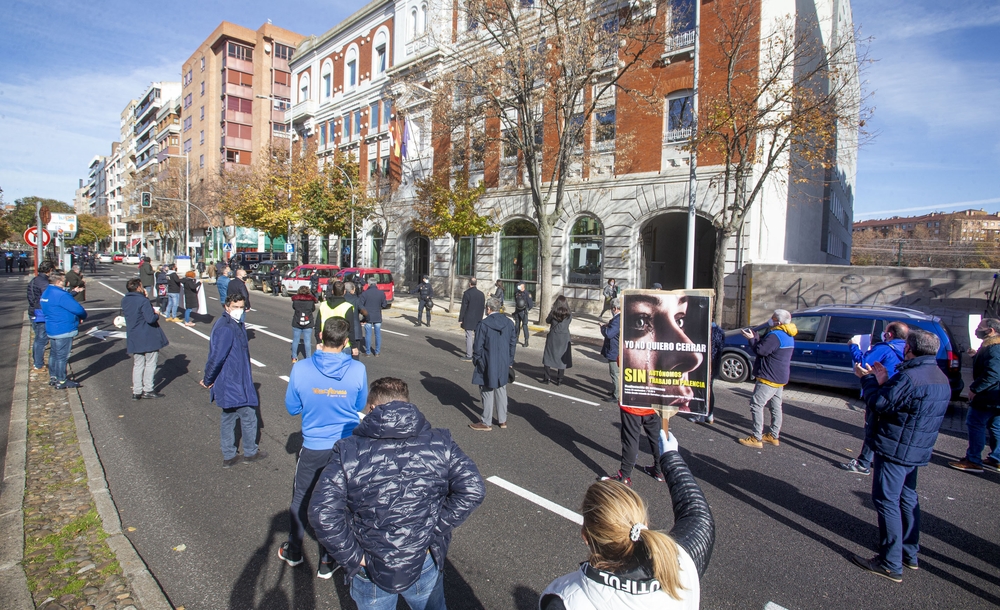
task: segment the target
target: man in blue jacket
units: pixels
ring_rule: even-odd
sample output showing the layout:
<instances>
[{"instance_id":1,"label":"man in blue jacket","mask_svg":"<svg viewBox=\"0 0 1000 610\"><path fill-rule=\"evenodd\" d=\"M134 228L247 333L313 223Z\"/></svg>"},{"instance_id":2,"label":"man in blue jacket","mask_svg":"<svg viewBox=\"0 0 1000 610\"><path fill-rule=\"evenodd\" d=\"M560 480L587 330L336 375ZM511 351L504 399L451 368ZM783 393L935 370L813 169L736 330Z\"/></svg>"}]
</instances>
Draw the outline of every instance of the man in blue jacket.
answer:
<instances>
[{"instance_id":1,"label":"man in blue jacket","mask_svg":"<svg viewBox=\"0 0 1000 610\"><path fill-rule=\"evenodd\" d=\"M49 284L49 275L53 270L52 264L48 261L43 261L39 266L37 275L30 280L27 289L28 313L34 335L32 350L32 361L33 371L45 371L44 351L49 339L45 329L45 321L40 302L40 298Z\"/></svg>"},{"instance_id":2,"label":"man in blue jacket","mask_svg":"<svg viewBox=\"0 0 1000 610\"><path fill-rule=\"evenodd\" d=\"M131 278L126 285L127 292L121 301L120 308L126 321L127 353L133 357L132 384L132 400L162 398L163 394L154 391L154 376L158 358L158 351L169 344L166 336L159 324L159 315L153 308L149 299L145 297L145 291L139 278Z\"/></svg>"},{"instance_id":3,"label":"man in blue jacket","mask_svg":"<svg viewBox=\"0 0 1000 610\"><path fill-rule=\"evenodd\" d=\"M895 582L902 582L902 568L918 569L920 511L916 489L918 468L927 464L931 457L951 394L950 382L937 365L936 356L940 342L936 335L919 329L910 329L905 343L904 362L898 366L896 375L890 379L884 366L877 362L868 369L859 364L855 366L855 374L861 377L865 402L874 415L867 442L874 448L872 498L878 514L879 538L878 555L869 559L854 554L851 559L859 567Z\"/></svg>"},{"instance_id":4,"label":"man in blue jacket","mask_svg":"<svg viewBox=\"0 0 1000 610\"><path fill-rule=\"evenodd\" d=\"M329 463L334 445L337 441L350 435L360 420L359 415L364 409L368 395L366 370L363 364L353 359L349 349L350 322L343 318L332 318L325 323L321 337L322 342L310 358L296 363L292 368L285 397L285 407L291 416L302 414L303 444L298 456L290 511L291 525L288 540L278 549L278 557L293 567L303 563L302 548L310 496L323 469ZM318 578L329 579L334 571L333 561L321 546L320 564L317 574Z\"/></svg>"},{"instance_id":5,"label":"man in blue jacket","mask_svg":"<svg viewBox=\"0 0 1000 610\"><path fill-rule=\"evenodd\" d=\"M886 370L890 379L895 373L898 365L902 363L906 337L908 336L908 326L902 322L895 321L888 324L881 337L882 341L873 344L868 351L863 353L853 337L849 345L852 355L853 362L867 368L871 367L875 362L880 362ZM873 450L864 442L859 457L838 465L841 469L868 477L871 473L870 467L873 457ZM869 437L867 432L871 422L871 413L866 408L865 419L865 438Z\"/></svg>"},{"instance_id":6,"label":"man in blue jacket","mask_svg":"<svg viewBox=\"0 0 1000 610\"><path fill-rule=\"evenodd\" d=\"M223 468L229 468L239 463L241 459L237 452L234 428L236 421L240 420L243 449L242 460L246 463L259 462L268 456L267 452L259 448L256 441L258 421L255 408L259 406L259 399L253 383L248 341L244 323L245 297L238 293L230 293L224 304L224 313L214 325L211 332L208 359L200 385L210 390L210 398L222 411L220 417L220 441L223 458Z\"/></svg>"},{"instance_id":7,"label":"man in blue jacket","mask_svg":"<svg viewBox=\"0 0 1000 610\"><path fill-rule=\"evenodd\" d=\"M613 297L610 301L611 318L607 324L601 324L600 329L604 340L600 355L608 361L609 371L613 385L609 396L604 398L602 402L610 402L619 403L618 393L620 369L618 360L620 327L620 301L619 297Z\"/></svg>"},{"instance_id":8,"label":"man in blue jacket","mask_svg":"<svg viewBox=\"0 0 1000 610\"><path fill-rule=\"evenodd\" d=\"M743 329L742 333L757 356L752 370L756 381L750 404L753 432L751 436L737 440L742 445L760 449L764 442L779 447L779 437L782 420L782 389L789 381L791 359L794 349L794 337L797 333L797 328L791 321L791 314L785 309L775 309L771 317L768 330L762 335L751 329ZM771 415L771 424L768 432L763 434L763 410L766 403Z\"/></svg>"},{"instance_id":9,"label":"man in blue jacket","mask_svg":"<svg viewBox=\"0 0 1000 610\"><path fill-rule=\"evenodd\" d=\"M364 420L348 436L334 445L329 465L323 470L315 489L309 511L310 521L321 544L330 552L351 580L351 595L360 608L396 608L398 596L402 596L410 608L432 610L445 608L443 572L452 534L485 499L485 484L474 462L456 444L447 430L433 428L416 406L409 402L408 386L400 379L382 378L371 383Z\"/></svg>"},{"instance_id":10,"label":"man in blue jacket","mask_svg":"<svg viewBox=\"0 0 1000 610\"><path fill-rule=\"evenodd\" d=\"M67 364L74 337L78 334L79 323L87 317L87 313L81 304L75 300L71 293L64 289L65 277L61 271L53 271L49 276L49 285L42 294L39 300L45 321L45 328L50 344L49 370L50 382L56 389L63 389L80 387L79 383L67 380Z\"/></svg>"},{"instance_id":11,"label":"man in blue jacket","mask_svg":"<svg viewBox=\"0 0 1000 610\"><path fill-rule=\"evenodd\" d=\"M476 328L473 355L474 371L472 383L479 385L484 410L482 420L468 425L475 431L492 431L492 419L495 404L498 424L501 429L507 429L507 394L506 387L516 351L516 337L513 324L508 317L499 312L502 303L496 298L491 296L486 302L486 316Z\"/></svg>"}]
</instances>

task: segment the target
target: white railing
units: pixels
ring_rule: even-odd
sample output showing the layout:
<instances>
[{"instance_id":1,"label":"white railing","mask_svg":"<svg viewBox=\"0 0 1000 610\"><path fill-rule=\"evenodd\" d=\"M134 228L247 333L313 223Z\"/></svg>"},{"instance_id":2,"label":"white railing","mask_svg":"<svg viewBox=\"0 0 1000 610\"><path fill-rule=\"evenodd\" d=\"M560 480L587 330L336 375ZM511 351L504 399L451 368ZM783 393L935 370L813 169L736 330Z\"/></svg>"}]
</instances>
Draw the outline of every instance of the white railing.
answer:
<instances>
[{"instance_id":1,"label":"white railing","mask_svg":"<svg viewBox=\"0 0 1000 610\"><path fill-rule=\"evenodd\" d=\"M668 145L686 141L690 139L692 134L692 128L681 128L667 131L663 138L663 144Z\"/></svg>"},{"instance_id":2,"label":"white railing","mask_svg":"<svg viewBox=\"0 0 1000 610\"><path fill-rule=\"evenodd\" d=\"M680 33L670 37L665 44L665 53L673 53L685 50L693 47L695 42L695 30L691 30Z\"/></svg>"},{"instance_id":3,"label":"white railing","mask_svg":"<svg viewBox=\"0 0 1000 610\"><path fill-rule=\"evenodd\" d=\"M594 152L604 152L613 151L615 148L615 140L611 139L613 140L608 140L594 143Z\"/></svg>"}]
</instances>

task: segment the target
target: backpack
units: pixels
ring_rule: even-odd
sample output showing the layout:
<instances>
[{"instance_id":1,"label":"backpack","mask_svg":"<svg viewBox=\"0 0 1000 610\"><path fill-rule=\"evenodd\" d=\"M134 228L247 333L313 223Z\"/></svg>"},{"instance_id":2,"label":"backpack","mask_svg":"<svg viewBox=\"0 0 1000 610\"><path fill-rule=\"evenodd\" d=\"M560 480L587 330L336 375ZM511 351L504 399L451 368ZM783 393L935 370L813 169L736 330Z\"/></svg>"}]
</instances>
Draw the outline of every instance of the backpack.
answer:
<instances>
[{"instance_id":1,"label":"backpack","mask_svg":"<svg viewBox=\"0 0 1000 610\"><path fill-rule=\"evenodd\" d=\"M518 292L515 296L515 304L516 310L521 311L525 310L527 308L527 304L526 300L521 292Z\"/></svg>"}]
</instances>

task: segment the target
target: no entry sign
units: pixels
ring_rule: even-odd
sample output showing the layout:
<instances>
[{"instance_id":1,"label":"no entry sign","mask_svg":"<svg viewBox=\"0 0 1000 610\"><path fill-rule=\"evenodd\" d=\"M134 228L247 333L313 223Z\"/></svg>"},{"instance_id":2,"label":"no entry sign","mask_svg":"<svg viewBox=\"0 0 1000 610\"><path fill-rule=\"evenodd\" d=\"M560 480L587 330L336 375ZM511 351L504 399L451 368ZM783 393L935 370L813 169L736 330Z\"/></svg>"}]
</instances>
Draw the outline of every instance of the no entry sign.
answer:
<instances>
[{"instance_id":1,"label":"no entry sign","mask_svg":"<svg viewBox=\"0 0 1000 610\"><path fill-rule=\"evenodd\" d=\"M28 228L23 235L24 241L33 248L37 247L37 227L32 226ZM49 232L43 228L42 233L42 246L44 247L48 245L51 238Z\"/></svg>"}]
</instances>

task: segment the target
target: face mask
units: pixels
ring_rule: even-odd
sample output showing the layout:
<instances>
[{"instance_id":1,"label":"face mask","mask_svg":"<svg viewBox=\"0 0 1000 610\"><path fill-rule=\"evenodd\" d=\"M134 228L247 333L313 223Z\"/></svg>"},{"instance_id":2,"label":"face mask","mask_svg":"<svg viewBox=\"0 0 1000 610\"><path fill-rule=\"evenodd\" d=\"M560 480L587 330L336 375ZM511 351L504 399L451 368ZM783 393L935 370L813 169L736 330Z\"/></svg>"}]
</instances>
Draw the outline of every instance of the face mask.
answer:
<instances>
[{"instance_id":1,"label":"face mask","mask_svg":"<svg viewBox=\"0 0 1000 610\"><path fill-rule=\"evenodd\" d=\"M424 279L424 281L423 279L424 283L429 283L429 279Z\"/></svg>"},{"instance_id":2,"label":"face mask","mask_svg":"<svg viewBox=\"0 0 1000 610\"><path fill-rule=\"evenodd\" d=\"M985 331L977 329L975 332L976 337L980 339L985 339L988 335L989 334Z\"/></svg>"},{"instance_id":3,"label":"face mask","mask_svg":"<svg viewBox=\"0 0 1000 610\"><path fill-rule=\"evenodd\" d=\"M768 326L773 327L778 325L778 321L777 323L774 319L770 319L768 322Z\"/></svg>"},{"instance_id":4,"label":"face mask","mask_svg":"<svg viewBox=\"0 0 1000 610\"><path fill-rule=\"evenodd\" d=\"M241 321L244 313L244 309L235 309L228 311L231 318L238 322Z\"/></svg>"}]
</instances>

